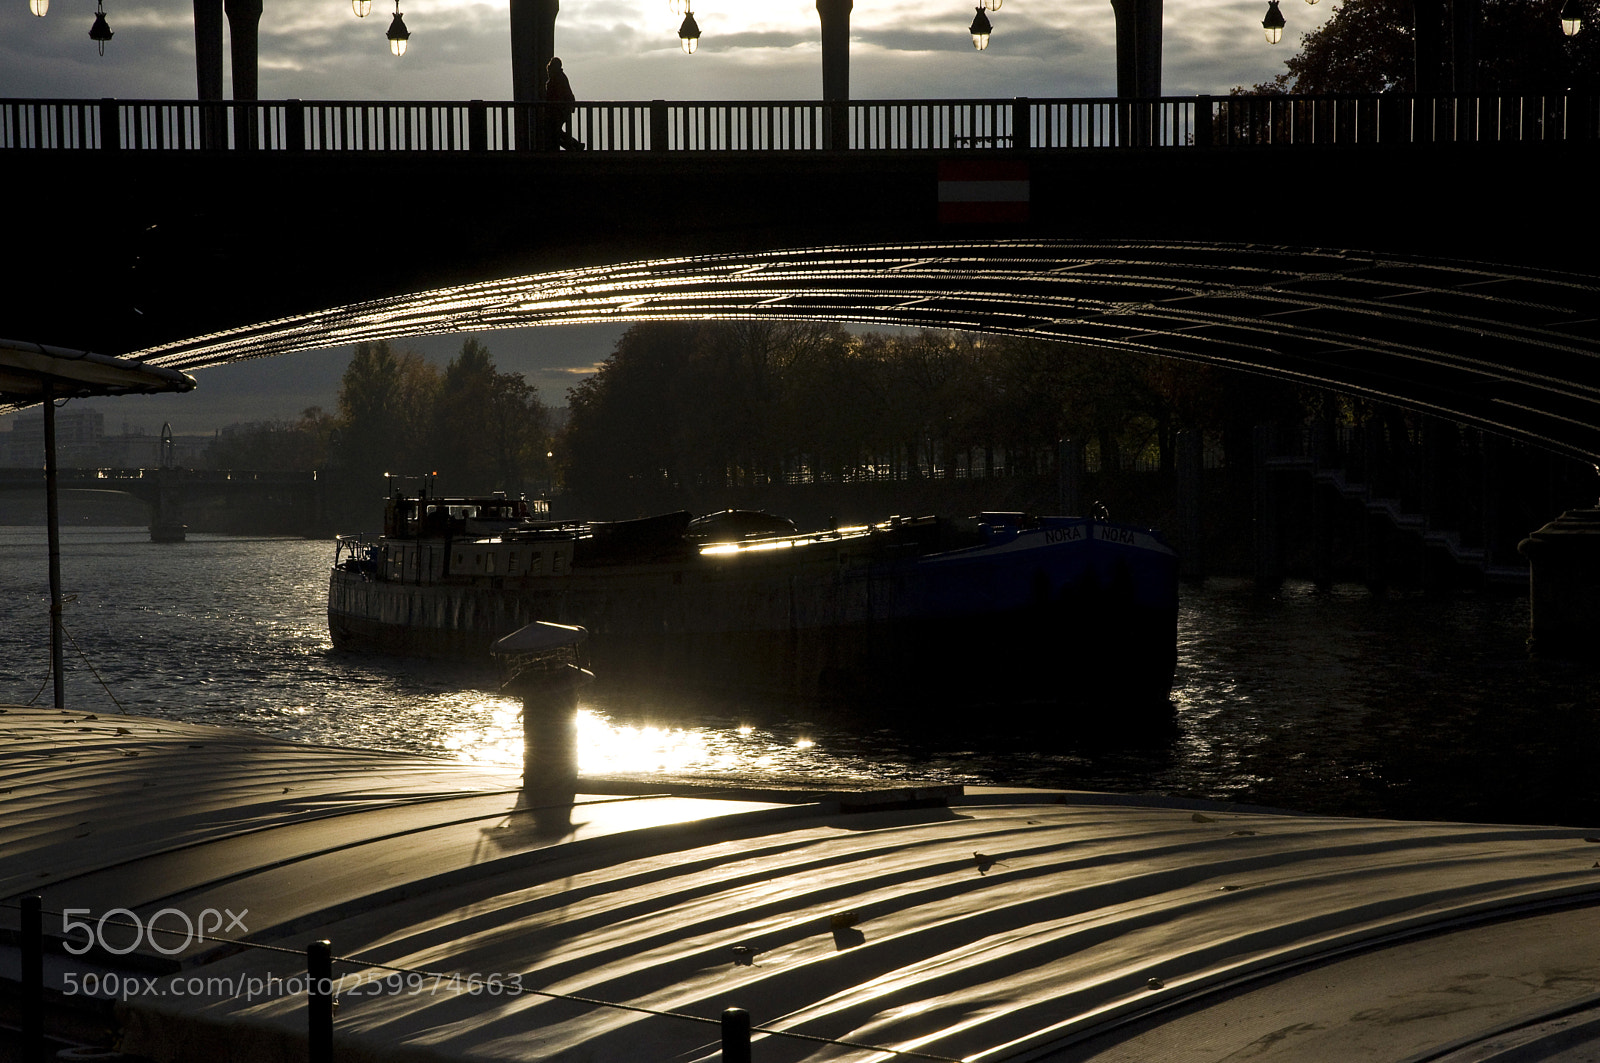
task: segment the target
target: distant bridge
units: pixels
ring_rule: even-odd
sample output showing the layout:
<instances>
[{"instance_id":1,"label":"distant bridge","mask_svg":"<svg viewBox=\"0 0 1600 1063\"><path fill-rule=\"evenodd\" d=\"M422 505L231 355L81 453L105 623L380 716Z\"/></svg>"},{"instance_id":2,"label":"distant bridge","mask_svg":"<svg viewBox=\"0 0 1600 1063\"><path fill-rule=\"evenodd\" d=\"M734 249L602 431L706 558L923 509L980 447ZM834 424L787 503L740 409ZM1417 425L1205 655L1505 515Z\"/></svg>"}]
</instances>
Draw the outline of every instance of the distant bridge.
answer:
<instances>
[{"instance_id":1,"label":"distant bridge","mask_svg":"<svg viewBox=\"0 0 1600 1063\"><path fill-rule=\"evenodd\" d=\"M185 502L208 496L281 498L314 514L320 511L325 483L315 471L266 471L204 470L181 468L83 468L58 470L58 489L65 491L99 491L119 493L135 497L149 506L151 537L182 540ZM0 492L46 489L46 478L43 469L0 468Z\"/></svg>"},{"instance_id":2,"label":"distant bridge","mask_svg":"<svg viewBox=\"0 0 1600 1063\"><path fill-rule=\"evenodd\" d=\"M586 152L542 152L539 103L0 101L0 157L26 181L31 203L12 235L22 273L0 318L0 334L121 354L184 369L368 339L537 324L715 318L805 318L1020 334L1196 359L1361 393L1466 421L1594 460L1600 457L1600 284L1572 197L1600 171L1600 115L1592 98L1389 97L579 104L573 127Z\"/></svg>"}]
</instances>

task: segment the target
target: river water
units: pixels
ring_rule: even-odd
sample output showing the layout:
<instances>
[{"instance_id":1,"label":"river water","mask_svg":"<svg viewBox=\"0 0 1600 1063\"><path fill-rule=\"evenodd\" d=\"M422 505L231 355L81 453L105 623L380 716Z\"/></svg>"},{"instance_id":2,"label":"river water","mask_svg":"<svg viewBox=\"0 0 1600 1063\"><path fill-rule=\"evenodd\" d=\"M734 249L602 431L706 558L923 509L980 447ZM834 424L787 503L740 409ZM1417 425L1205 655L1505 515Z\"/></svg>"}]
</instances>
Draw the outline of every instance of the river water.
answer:
<instances>
[{"instance_id":1,"label":"river water","mask_svg":"<svg viewBox=\"0 0 1600 1063\"><path fill-rule=\"evenodd\" d=\"M1183 591L1173 726L1094 737L1034 729L1022 715L974 711L970 727L940 731L732 699L698 700L667 691L589 696L580 715L580 768L586 774L707 777L772 782L787 776L844 781L1004 783L1199 797L1332 814L1600 826L1600 672L1590 665L1529 659L1525 651L1527 598L1501 594L1437 598L1344 585L1325 592L1294 582L1265 597L1243 581L1213 580ZM334 652L326 633L325 598L332 543L195 534L184 544L151 544L143 527L74 527L63 531L67 703L74 711L127 713L233 726L293 740L439 754L479 762L518 765L522 747L518 701L498 696L489 670ZM0 527L0 703L50 703L45 532L42 528Z\"/></svg>"}]
</instances>

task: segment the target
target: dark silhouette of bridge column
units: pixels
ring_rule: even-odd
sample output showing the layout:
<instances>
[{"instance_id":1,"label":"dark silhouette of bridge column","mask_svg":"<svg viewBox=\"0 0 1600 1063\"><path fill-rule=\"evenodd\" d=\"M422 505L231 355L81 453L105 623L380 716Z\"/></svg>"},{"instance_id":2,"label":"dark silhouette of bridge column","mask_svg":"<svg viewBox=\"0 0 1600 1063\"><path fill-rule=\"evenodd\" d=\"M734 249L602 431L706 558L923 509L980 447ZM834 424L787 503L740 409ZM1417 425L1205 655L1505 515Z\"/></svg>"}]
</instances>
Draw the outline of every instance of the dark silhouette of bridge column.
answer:
<instances>
[{"instance_id":1,"label":"dark silhouette of bridge column","mask_svg":"<svg viewBox=\"0 0 1600 1063\"><path fill-rule=\"evenodd\" d=\"M545 70L554 53L555 24L559 8L559 0L510 0L510 23L512 54L512 98L515 103L534 105L544 100ZM519 109L515 132L519 149L532 146L544 123L531 120L538 107L530 107Z\"/></svg>"},{"instance_id":2,"label":"dark silhouette of bridge column","mask_svg":"<svg viewBox=\"0 0 1600 1063\"><path fill-rule=\"evenodd\" d=\"M224 8L227 15L231 47L233 100L258 100L258 23L263 10L262 0L224 0Z\"/></svg>"},{"instance_id":3,"label":"dark silhouette of bridge column","mask_svg":"<svg viewBox=\"0 0 1600 1063\"><path fill-rule=\"evenodd\" d=\"M850 98L849 87L849 22L854 0L815 0L821 23L822 69L823 84L822 95L825 102L846 101Z\"/></svg>"},{"instance_id":4,"label":"dark silhouette of bridge column","mask_svg":"<svg viewBox=\"0 0 1600 1063\"><path fill-rule=\"evenodd\" d=\"M824 147L848 147L848 110L846 106L849 99L849 20L854 0L815 0L821 24L821 33L823 78L822 95L825 104Z\"/></svg>"},{"instance_id":5,"label":"dark silhouette of bridge column","mask_svg":"<svg viewBox=\"0 0 1600 1063\"><path fill-rule=\"evenodd\" d=\"M1117 77L1118 97L1122 99L1153 99L1160 96L1161 76L1163 0L1111 0L1116 24Z\"/></svg>"},{"instance_id":6,"label":"dark silhouette of bridge column","mask_svg":"<svg viewBox=\"0 0 1600 1063\"><path fill-rule=\"evenodd\" d=\"M223 25L225 12L229 31L233 72L233 99L251 102L259 98L258 63L259 20L263 10L262 0L193 0L196 54L197 98L203 102L223 100ZM219 109L207 108L200 115L202 144L209 147L223 147L225 133L224 115ZM252 109L239 115L238 138L241 145L254 146L257 117Z\"/></svg>"},{"instance_id":7,"label":"dark silhouette of bridge column","mask_svg":"<svg viewBox=\"0 0 1600 1063\"><path fill-rule=\"evenodd\" d=\"M199 100L221 100L223 96L223 13L222 0L193 0L197 74L197 91Z\"/></svg>"},{"instance_id":8,"label":"dark silhouette of bridge column","mask_svg":"<svg viewBox=\"0 0 1600 1063\"><path fill-rule=\"evenodd\" d=\"M554 54L554 33L560 0L510 0L510 22L512 53L512 97L515 102L535 102L544 99L544 71Z\"/></svg>"},{"instance_id":9,"label":"dark silhouette of bridge column","mask_svg":"<svg viewBox=\"0 0 1600 1063\"><path fill-rule=\"evenodd\" d=\"M1131 101L1153 101L1161 95L1161 73L1163 0L1111 0L1116 22L1118 100L1131 102L1117 110L1119 143L1127 146L1151 144L1154 124L1149 106L1132 105Z\"/></svg>"},{"instance_id":10,"label":"dark silhouette of bridge column","mask_svg":"<svg viewBox=\"0 0 1600 1063\"><path fill-rule=\"evenodd\" d=\"M186 526L183 520L184 498L184 470L169 468L162 468L154 471L155 491L150 507L149 537L151 542L184 542L186 537Z\"/></svg>"}]
</instances>

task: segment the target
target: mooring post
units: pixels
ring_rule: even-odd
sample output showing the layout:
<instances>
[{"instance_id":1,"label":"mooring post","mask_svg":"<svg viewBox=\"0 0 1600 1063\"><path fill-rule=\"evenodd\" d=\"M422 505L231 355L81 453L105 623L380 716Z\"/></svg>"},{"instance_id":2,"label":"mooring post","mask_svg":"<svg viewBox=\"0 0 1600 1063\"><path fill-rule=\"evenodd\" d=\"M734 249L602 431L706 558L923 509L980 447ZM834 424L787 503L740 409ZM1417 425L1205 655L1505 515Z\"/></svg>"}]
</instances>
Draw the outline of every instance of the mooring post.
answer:
<instances>
[{"instance_id":1,"label":"mooring post","mask_svg":"<svg viewBox=\"0 0 1600 1063\"><path fill-rule=\"evenodd\" d=\"M332 958L331 941L319 940L307 945L307 963L308 1057L309 1063L331 1063L333 1056L332 1044L334 999L332 980Z\"/></svg>"},{"instance_id":2,"label":"mooring post","mask_svg":"<svg viewBox=\"0 0 1600 1063\"><path fill-rule=\"evenodd\" d=\"M577 648L588 634L582 627L536 621L496 641L491 652L500 664L503 693L521 696L523 703L524 767L524 795L542 801L564 799L570 805L578 774L576 723L580 691L595 677L577 664Z\"/></svg>"},{"instance_id":3,"label":"mooring post","mask_svg":"<svg viewBox=\"0 0 1600 1063\"><path fill-rule=\"evenodd\" d=\"M22 1059L28 1063L45 1058L43 1025L43 921L42 898L36 895L22 897L21 918L21 980L22 994L21 1005Z\"/></svg>"},{"instance_id":4,"label":"mooring post","mask_svg":"<svg viewBox=\"0 0 1600 1063\"><path fill-rule=\"evenodd\" d=\"M728 1008L723 1011L721 1018L722 1044L722 1063L751 1063L751 1025L748 1013L740 1008Z\"/></svg>"}]
</instances>

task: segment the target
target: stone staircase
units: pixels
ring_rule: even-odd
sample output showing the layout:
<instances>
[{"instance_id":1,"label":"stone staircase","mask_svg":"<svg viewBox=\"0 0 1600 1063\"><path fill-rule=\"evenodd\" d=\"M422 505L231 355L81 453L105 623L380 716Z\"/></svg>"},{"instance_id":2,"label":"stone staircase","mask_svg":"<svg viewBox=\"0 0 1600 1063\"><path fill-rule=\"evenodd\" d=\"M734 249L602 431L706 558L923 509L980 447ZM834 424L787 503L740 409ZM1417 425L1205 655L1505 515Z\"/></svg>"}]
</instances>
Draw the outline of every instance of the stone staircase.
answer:
<instances>
[{"instance_id":1,"label":"stone staircase","mask_svg":"<svg viewBox=\"0 0 1600 1063\"><path fill-rule=\"evenodd\" d=\"M1370 513L1384 517L1396 531L1417 536L1426 547L1440 551L1455 563L1481 573L1485 583L1503 587L1526 586L1529 578L1527 563L1519 558L1516 564L1498 560L1485 547L1465 545L1460 531L1434 526L1426 514L1407 510L1400 498L1378 496L1370 484L1353 481L1344 469L1320 467L1311 457L1287 456L1267 460L1268 467L1280 471L1299 471L1309 474L1315 484L1331 486L1342 498L1360 504Z\"/></svg>"}]
</instances>

